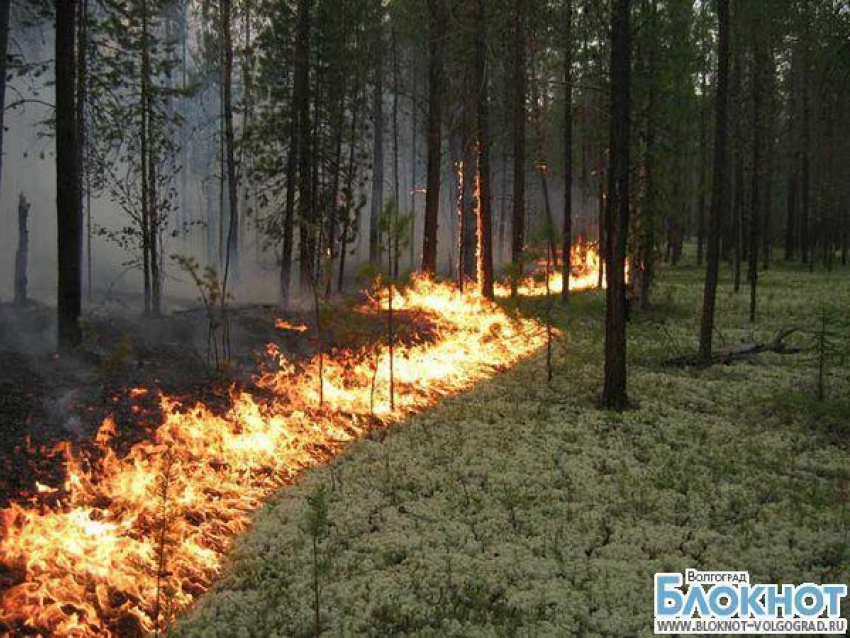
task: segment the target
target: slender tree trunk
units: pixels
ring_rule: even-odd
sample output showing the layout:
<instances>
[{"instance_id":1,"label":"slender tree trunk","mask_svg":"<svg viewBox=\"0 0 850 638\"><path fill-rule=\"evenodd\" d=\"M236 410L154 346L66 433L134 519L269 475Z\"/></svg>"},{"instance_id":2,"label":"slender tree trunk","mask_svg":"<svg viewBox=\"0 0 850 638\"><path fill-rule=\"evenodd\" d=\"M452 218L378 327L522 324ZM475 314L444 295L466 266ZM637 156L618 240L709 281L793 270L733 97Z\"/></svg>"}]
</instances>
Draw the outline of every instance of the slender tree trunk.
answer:
<instances>
[{"instance_id":1,"label":"slender tree trunk","mask_svg":"<svg viewBox=\"0 0 850 638\"><path fill-rule=\"evenodd\" d=\"M445 0L428 0L429 18L429 98L427 156L427 184L423 238L423 256L422 269L425 275L436 276L438 220L440 191L442 106L444 82L444 57L447 20Z\"/></svg>"},{"instance_id":2,"label":"slender tree trunk","mask_svg":"<svg viewBox=\"0 0 850 638\"><path fill-rule=\"evenodd\" d=\"M337 292L342 292L344 284L345 269L349 238L349 229L353 221L352 216L354 209L354 186L356 159L357 137L359 109L359 96L355 94L352 100L352 117L350 130L348 164L347 169L345 192L346 201L345 208L345 215L342 221L342 227L340 239L340 254L337 284ZM357 82L355 82L354 87L356 91Z\"/></svg>"},{"instance_id":3,"label":"slender tree trunk","mask_svg":"<svg viewBox=\"0 0 850 638\"><path fill-rule=\"evenodd\" d=\"M238 250L239 242L238 181L237 176L235 154L235 140L232 97L233 71L234 55L232 33L232 0L221 0L221 26L223 38L223 104L225 135L225 151L228 194L228 225L223 287L225 291L231 267L238 268L239 258ZM224 294L221 299L224 303Z\"/></svg>"},{"instance_id":4,"label":"slender tree trunk","mask_svg":"<svg viewBox=\"0 0 850 638\"><path fill-rule=\"evenodd\" d=\"M384 180L384 124L383 95L384 91L383 78L383 52L384 44L382 20L383 7L382 0L378 0L377 28L378 32L375 44L375 76L372 108L373 130L373 155L371 199L370 203L369 256L370 262L375 265L381 265L381 248L380 227L383 210Z\"/></svg>"},{"instance_id":5,"label":"slender tree trunk","mask_svg":"<svg viewBox=\"0 0 850 638\"><path fill-rule=\"evenodd\" d=\"M795 228L797 213L797 182L796 165L792 160L789 170L789 174L786 186L786 216L785 233L784 260L787 262L793 261L795 254L795 247L797 242L795 234Z\"/></svg>"},{"instance_id":6,"label":"slender tree trunk","mask_svg":"<svg viewBox=\"0 0 850 638\"><path fill-rule=\"evenodd\" d=\"M468 122L462 122L463 132L455 138L455 145L459 147L461 160L457 170L458 196L457 200L458 222L458 286L463 291L465 280L476 280L476 262L475 257L476 235L476 207L475 194L476 166L476 155L474 147L474 140L468 127L473 126Z\"/></svg>"},{"instance_id":7,"label":"slender tree trunk","mask_svg":"<svg viewBox=\"0 0 850 638\"><path fill-rule=\"evenodd\" d=\"M4 119L7 69L7 58L8 46L9 24L11 0L0 0L0 185L2 181L3 151L3 144L5 133ZM2 188L0 188L0 194L2 194Z\"/></svg>"},{"instance_id":8,"label":"slender tree trunk","mask_svg":"<svg viewBox=\"0 0 850 638\"><path fill-rule=\"evenodd\" d=\"M715 313L716 292L719 275L720 247L720 237L723 221L723 214L727 207L728 196L727 175L727 131L729 55L729 0L717 0L718 22L718 67L715 106L715 132L712 195L708 238L707 263L700 334L699 359L706 364L711 360Z\"/></svg>"},{"instance_id":9,"label":"slender tree trunk","mask_svg":"<svg viewBox=\"0 0 850 638\"><path fill-rule=\"evenodd\" d=\"M298 214L300 226L299 266L300 274L300 289L302 293L310 289L313 284L313 274L314 244L311 239L315 233L313 226L312 156L309 75L309 59L312 0L299 0L296 32L295 55L296 72L295 77L295 93L298 101L294 104L298 119L298 156L299 160L298 179L299 190L298 207Z\"/></svg>"},{"instance_id":10,"label":"slender tree trunk","mask_svg":"<svg viewBox=\"0 0 850 638\"><path fill-rule=\"evenodd\" d=\"M393 96L392 105L393 182L392 237L392 251L393 255L390 266L390 276L393 281L398 278L399 270L399 257L401 241L399 225L399 213L402 205L400 195L400 176L399 121L399 67L397 37L394 27L391 34Z\"/></svg>"},{"instance_id":11,"label":"slender tree trunk","mask_svg":"<svg viewBox=\"0 0 850 638\"><path fill-rule=\"evenodd\" d=\"M646 118L644 170L644 205L641 214L638 260L633 277L636 283L637 303L641 311L649 308L650 291L654 275L655 223L657 212L657 197L655 175L655 169L657 138L657 113L658 81L657 77L658 59L658 48L656 39L651 37L648 55L648 74L650 84L648 90L648 106ZM650 0L649 4L653 33L657 33L656 29L658 12L655 0Z\"/></svg>"},{"instance_id":12,"label":"slender tree trunk","mask_svg":"<svg viewBox=\"0 0 850 638\"><path fill-rule=\"evenodd\" d=\"M707 72L703 69L701 84L701 102L702 100L700 119L700 158L699 163L700 177L698 211L697 244L697 266L702 267L703 263L704 253L706 210L707 172L707 118L708 102L707 91L708 87L707 80Z\"/></svg>"},{"instance_id":13,"label":"slender tree trunk","mask_svg":"<svg viewBox=\"0 0 850 638\"><path fill-rule=\"evenodd\" d=\"M18 244L15 259L14 290L14 303L18 306L22 306L26 304L28 299L27 290L28 279L27 277L29 240L28 221L30 205L23 193L19 195L18 212Z\"/></svg>"},{"instance_id":14,"label":"slender tree trunk","mask_svg":"<svg viewBox=\"0 0 850 638\"><path fill-rule=\"evenodd\" d=\"M416 211L418 144L418 107L416 102L417 96L417 80L418 76L414 67L411 72L413 76L413 84L411 90L411 141L410 172L409 213L410 217L409 238L409 266L412 271L415 267ZM415 64L411 60L411 65Z\"/></svg>"},{"instance_id":15,"label":"slender tree trunk","mask_svg":"<svg viewBox=\"0 0 850 638\"><path fill-rule=\"evenodd\" d=\"M813 260L810 243L810 202L811 198L810 177L810 153L811 147L810 86L811 60L808 0L803 3L803 14L802 19L805 26L803 37L802 53L803 57L802 72L802 89L800 98L802 103L802 135L800 153L801 175L801 185L800 254L802 264L809 264Z\"/></svg>"},{"instance_id":16,"label":"slender tree trunk","mask_svg":"<svg viewBox=\"0 0 850 638\"><path fill-rule=\"evenodd\" d=\"M606 195L605 191L606 171L604 168L600 168L597 198L597 229L598 239L599 261L597 288L602 289L605 274L607 259L607 240L605 212L606 208Z\"/></svg>"},{"instance_id":17,"label":"slender tree trunk","mask_svg":"<svg viewBox=\"0 0 850 638\"><path fill-rule=\"evenodd\" d=\"M526 9L526 0L514 0L514 4L513 79L514 102L513 107L513 203L512 226L511 275L511 295L516 297L523 274L523 262L525 243L525 174L527 75L526 62L526 42L524 24Z\"/></svg>"},{"instance_id":18,"label":"slender tree trunk","mask_svg":"<svg viewBox=\"0 0 850 638\"><path fill-rule=\"evenodd\" d=\"M290 115L289 126L289 143L286 172L286 195L283 214L281 265L280 276L280 295L282 306L287 307L290 301L290 295L293 247L294 241L294 221L297 183L298 151L298 114L294 112ZM293 90L292 99L292 105L297 104L299 99L295 90Z\"/></svg>"},{"instance_id":19,"label":"slender tree trunk","mask_svg":"<svg viewBox=\"0 0 850 638\"><path fill-rule=\"evenodd\" d=\"M734 45L735 49L734 86L733 91L734 99L734 133L735 151L734 200L733 205L734 227L733 286L734 293L740 292L742 274L742 265L744 241L744 213L746 198L745 169L744 165L746 154L743 123L744 122L745 100L743 89L743 76L744 72L743 51L744 43L743 38L738 38ZM733 33L740 34L742 28L738 27ZM736 12L741 5L736 4Z\"/></svg>"},{"instance_id":20,"label":"slender tree trunk","mask_svg":"<svg viewBox=\"0 0 850 638\"><path fill-rule=\"evenodd\" d=\"M88 0L80 0L77 7L77 57L76 120L80 171L81 219L85 219L86 227L85 235L86 275L86 290L87 298L91 300L91 284L92 262L91 247L92 243L91 231L90 206L84 207L84 201L89 202L88 181L87 147L88 143L86 127L87 79L88 68L87 61L88 39Z\"/></svg>"},{"instance_id":21,"label":"slender tree trunk","mask_svg":"<svg viewBox=\"0 0 850 638\"><path fill-rule=\"evenodd\" d=\"M749 320L753 323L756 319L759 250L759 241L760 227L764 206L764 165L765 111L764 107L765 97L765 81L767 58L767 52L758 27L754 20L751 37L754 45L753 65L753 143L753 158L752 189L749 224L748 247L748 277L750 288L750 301Z\"/></svg>"},{"instance_id":22,"label":"slender tree trunk","mask_svg":"<svg viewBox=\"0 0 850 638\"><path fill-rule=\"evenodd\" d=\"M627 317L625 277L625 264L628 236L630 207L629 164L630 128L631 25L629 0L614 0L611 19L611 99L609 196L606 210L608 266L607 270L605 356L603 403L606 409L621 410L627 408L626 347L626 321Z\"/></svg>"},{"instance_id":23,"label":"slender tree trunk","mask_svg":"<svg viewBox=\"0 0 850 638\"><path fill-rule=\"evenodd\" d=\"M335 139L334 144L334 162L332 170L330 194L328 200L328 219L327 242L329 261L325 292L326 299L330 297L333 278L333 260L340 251L337 247L337 233L339 205L338 204L342 166L343 141L345 124L345 82L343 78L338 103L338 108L334 128Z\"/></svg>"},{"instance_id":24,"label":"slender tree trunk","mask_svg":"<svg viewBox=\"0 0 850 638\"><path fill-rule=\"evenodd\" d=\"M56 114L56 141L58 269L57 307L59 349L66 352L78 346L81 340L79 321L81 306L81 256L80 252L82 232L78 142L75 118L75 36L76 28L75 2L71 0L56 0L55 74Z\"/></svg>"},{"instance_id":25,"label":"slender tree trunk","mask_svg":"<svg viewBox=\"0 0 850 638\"><path fill-rule=\"evenodd\" d=\"M573 52L573 0L565 0L564 78L565 85L564 110L564 209L561 247L562 263L562 293L561 298L563 303L568 303L571 271L572 227L573 208L572 203L573 169L572 155L573 137L573 79L572 74Z\"/></svg>"},{"instance_id":26,"label":"slender tree trunk","mask_svg":"<svg viewBox=\"0 0 850 638\"><path fill-rule=\"evenodd\" d=\"M487 37L486 25L485 0L476 0L475 69L475 81L477 96L477 177L478 181L477 224L478 245L477 274L479 290L484 298L494 299L494 274L492 240L492 200L490 154L489 103L486 51Z\"/></svg>"},{"instance_id":27,"label":"slender tree trunk","mask_svg":"<svg viewBox=\"0 0 850 638\"><path fill-rule=\"evenodd\" d=\"M147 16L147 7L146 0L141 1L142 26L140 96L140 124L141 214L141 228L144 305L144 314L149 315L152 311L151 252L151 221L150 172L149 168L150 154L150 126L147 99L150 91L149 54Z\"/></svg>"}]
</instances>

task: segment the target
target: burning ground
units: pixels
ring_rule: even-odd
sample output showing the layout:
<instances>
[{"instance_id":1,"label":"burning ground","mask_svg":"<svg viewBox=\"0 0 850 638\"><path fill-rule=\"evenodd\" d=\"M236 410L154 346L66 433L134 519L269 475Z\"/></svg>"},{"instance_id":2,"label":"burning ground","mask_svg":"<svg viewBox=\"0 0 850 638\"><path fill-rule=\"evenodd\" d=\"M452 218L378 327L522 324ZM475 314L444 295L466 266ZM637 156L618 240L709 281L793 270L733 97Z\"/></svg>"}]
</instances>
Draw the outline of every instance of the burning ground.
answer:
<instances>
[{"instance_id":1,"label":"burning ground","mask_svg":"<svg viewBox=\"0 0 850 638\"><path fill-rule=\"evenodd\" d=\"M368 331L345 341L347 347L296 357L288 356L277 347L266 348L266 357L275 360L247 387L232 385L228 402L217 405L186 402L164 394L158 396L162 422L131 445L118 439L120 431L113 416L105 417L90 446L61 445L63 482L36 483L30 497L13 502L3 510L3 534L0 552L6 570L0 617L7 631L18 633L46 632L62 635L132 635L159 630L209 586L233 537L248 526L248 514L302 470L331 458L344 443L397 419L430 406L444 396L460 391L535 351L544 342L540 325L471 295L461 296L450 286L419 281L392 300L401 327L391 371L387 348L368 343ZM378 325L388 298L378 295L341 323L356 330L358 314ZM269 323L287 334L305 335L301 323L287 320ZM132 400L150 396L148 389L127 390ZM390 398L389 375L394 376L396 393ZM414 330L404 327L415 322L421 326Z\"/></svg>"}]
</instances>

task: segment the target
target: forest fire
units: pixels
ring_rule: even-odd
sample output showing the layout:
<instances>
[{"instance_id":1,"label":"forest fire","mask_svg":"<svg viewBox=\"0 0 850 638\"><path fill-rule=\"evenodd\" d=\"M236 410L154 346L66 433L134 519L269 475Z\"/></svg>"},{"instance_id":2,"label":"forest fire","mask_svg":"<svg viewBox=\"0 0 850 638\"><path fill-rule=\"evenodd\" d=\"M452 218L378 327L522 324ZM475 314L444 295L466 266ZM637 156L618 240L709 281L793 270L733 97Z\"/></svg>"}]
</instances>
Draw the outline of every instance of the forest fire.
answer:
<instances>
[{"instance_id":1,"label":"forest fire","mask_svg":"<svg viewBox=\"0 0 850 638\"><path fill-rule=\"evenodd\" d=\"M599 286L601 261L598 247L598 243L580 241L571 246L571 275L569 285L571 291L580 291L593 289ZM537 263L537 267L533 273L523 278L518 287L518 294L525 296L538 296L547 294L547 287L545 279L546 261L542 260ZM563 290L563 278L560 266L550 266L548 292L553 295L560 294ZM510 296L511 292L509 283L497 284L495 291L497 296L504 297ZM628 265L626 269L628 276Z\"/></svg>"},{"instance_id":2,"label":"forest fire","mask_svg":"<svg viewBox=\"0 0 850 638\"><path fill-rule=\"evenodd\" d=\"M514 317L473 294L462 295L450 286L419 278L408 290L394 294L394 308L423 312L434 325L435 339L407 345L396 344L394 359L395 410L389 409L389 349L339 350L295 364L279 356L279 368L261 373L257 383L274 398L261 398L233 390L231 408L221 416L200 403L190 408L161 396L163 421L151 440L138 443L122 457L110 446L116 423L107 417L96 437L99 454L84 454L63 446L65 481L61 487L39 486L38 502L14 503L1 512L0 564L10 573L0 604L0 631L71 636L133 635L160 631L210 585L234 536L249 525L249 515L277 488L287 483L300 471L328 459L348 440L431 405L443 396L466 389L479 380L533 352L544 343L545 333L534 320ZM386 294L366 302L374 309L386 306Z\"/></svg>"}]
</instances>

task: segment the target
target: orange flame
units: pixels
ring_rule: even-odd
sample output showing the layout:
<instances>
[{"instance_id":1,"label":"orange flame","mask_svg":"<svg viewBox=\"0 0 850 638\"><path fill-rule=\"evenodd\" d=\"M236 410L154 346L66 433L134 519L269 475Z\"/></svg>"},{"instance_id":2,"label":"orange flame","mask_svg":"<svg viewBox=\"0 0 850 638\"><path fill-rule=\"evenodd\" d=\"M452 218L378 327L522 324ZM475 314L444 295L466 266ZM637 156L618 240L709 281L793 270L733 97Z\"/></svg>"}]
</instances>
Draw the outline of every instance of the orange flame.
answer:
<instances>
[{"instance_id":1,"label":"orange flame","mask_svg":"<svg viewBox=\"0 0 850 638\"><path fill-rule=\"evenodd\" d=\"M308 326L297 324L293 324L285 320L281 319L275 319L275 326L277 329L289 331L299 333L307 332L309 330Z\"/></svg>"},{"instance_id":2,"label":"orange flame","mask_svg":"<svg viewBox=\"0 0 850 638\"><path fill-rule=\"evenodd\" d=\"M386 349L340 350L298 364L285 360L274 347L267 350L279 357L279 369L261 374L257 383L275 398L261 400L245 392L234 392L230 409L220 416L201 403L188 408L167 397L161 397L163 421L151 440L136 444L125 456L118 456L109 443L116 432L114 420L105 420L95 439L102 452L97 458L63 448L66 478L62 491L40 485L46 501L39 505L14 503L0 512L0 563L18 578L0 597L0 630L66 636L110 636L162 630L178 610L186 607L210 586L234 537L249 525L249 514L300 471L324 461L346 443L369 430L423 409L446 395L459 392L537 350L545 341L545 333L534 320L514 317L475 294L462 295L450 285L417 278L408 290L392 292L394 307L423 313L433 323L435 338L427 343L397 344L394 362L395 410L389 409L389 361ZM367 302L373 309L387 306L387 292ZM323 403L318 402L321 382Z\"/></svg>"},{"instance_id":3,"label":"orange flame","mask_svg":"<svg viewBox=\"0 0 850 638\"><path fill-rule=\"evenodd\" d=\"M598 287L600 270L602 263L597 242L581 242L571 245L571 270L569 284L570 291L581 291L594 289ZM544 259L537 264L537 272L525 277L519 282L518 293L523 296L539 296L547 293L546 284L542 274L545 270L546 264ZM563 277L560 267L551 269L549 277L549 293L553 295L560 294L563 290ZM496 286L496 295L502 297L510 296L511 291L509 283L501 283ZM605 283L603 278L602 283L604 288ZM628 277L628 264L626 269Z\"/></svg>"}]
</instances>

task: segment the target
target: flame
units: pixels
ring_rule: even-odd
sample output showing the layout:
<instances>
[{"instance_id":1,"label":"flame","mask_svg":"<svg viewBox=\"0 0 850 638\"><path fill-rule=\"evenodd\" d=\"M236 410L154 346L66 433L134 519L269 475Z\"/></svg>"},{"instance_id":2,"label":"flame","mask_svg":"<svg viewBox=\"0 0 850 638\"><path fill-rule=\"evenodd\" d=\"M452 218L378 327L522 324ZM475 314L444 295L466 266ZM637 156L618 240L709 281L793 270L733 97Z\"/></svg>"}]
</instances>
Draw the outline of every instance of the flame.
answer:
<instances>
[{"instance_id":1,"label":"flame","mask_svg":"<svg viewBox=\"0 0 850 638\"><path fill-rule=\"evenodd\" d=\"M297 324L293 324L285 320L281 319L275 319L275 326L277 329L289 331L299 333L307 332L309 330L308 326Z\"/></svg>"},{"instance_id":2,"label":"flame","mask_svg":"<svg viewBox=\"0 0 850 638\"><path fill-rule=\"evenodd\" d=\"M298 473L329 458L349 440L432 405L442 397L463 390L535 351L545 342L545 331L534 320L513 316L474 293L463 295L450 285L419 278L405 291L392 291L395 309L421 313L432 323L434 337L416 343L396 344L394 362L395 410L389 406L389 356L386 348L341 349L301 362L288 361L274 346L267 349L280 365L257 376L263 399L233 390L230 409L219 415L203 404L185 407L170 397L160 396L163 422L149 441L141 441L120 457L110 444L117 428L113 419L106 419L96 435L97 453L74 452L69 445L61 446L66 477L62 489L39 485L39 504L15 503L0 511L0 562L13 576L15 583L0 594L0 632L72 636L109 636L161 631L173 618L175 611L186 607L211 585L234 536L247 528L250 513ZM389 294L386 290L365 302L373 310L387 307Z\"/></svg>"},{"instance_id":3,"label":"flame","mask_svg":"<svg viewBox=\"0 0 850 638\"><path fill-rule=\"evenodd\" d=\"M594 289L598 287L602 262L599 252L598 242L586 242L581 240L571 246L571 271L569 283L569 291L580 291ZM536 272L525 277L519 282L518 293L523 296L536 296L545 295L547 291L545 276L546 261L542 260L537 263ZM550 294L555 295L560 294L563 290L563 275L559 267L550 270L548 290ZM496 287L495 292L498 297L510 297L511 291L509 283L499 283ZM628 263L625 271L628 278ZM601 284L605 287L604 277Z\"/></svg>"}]
</instances>

